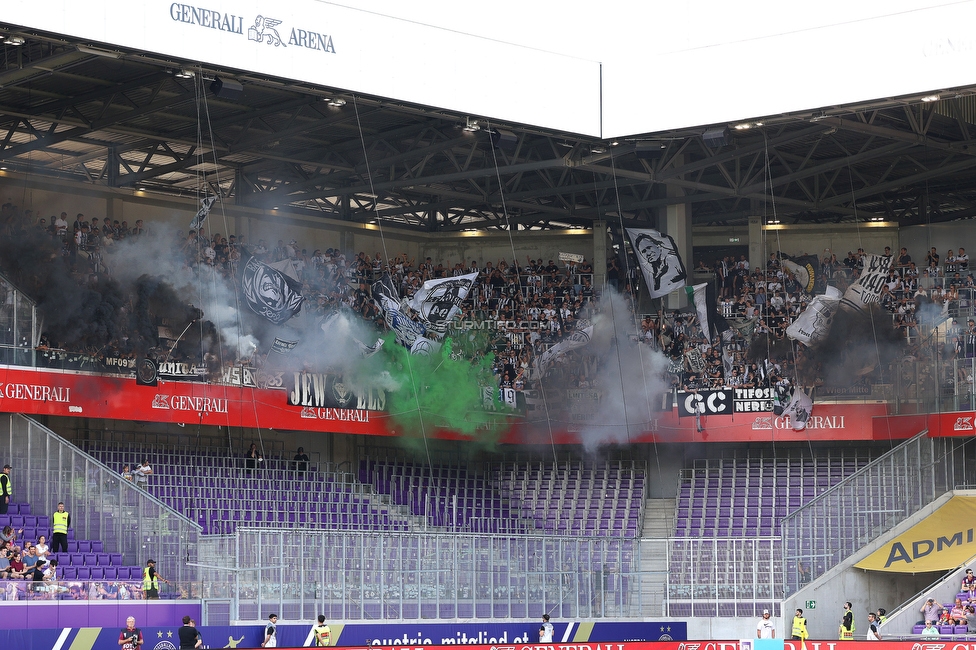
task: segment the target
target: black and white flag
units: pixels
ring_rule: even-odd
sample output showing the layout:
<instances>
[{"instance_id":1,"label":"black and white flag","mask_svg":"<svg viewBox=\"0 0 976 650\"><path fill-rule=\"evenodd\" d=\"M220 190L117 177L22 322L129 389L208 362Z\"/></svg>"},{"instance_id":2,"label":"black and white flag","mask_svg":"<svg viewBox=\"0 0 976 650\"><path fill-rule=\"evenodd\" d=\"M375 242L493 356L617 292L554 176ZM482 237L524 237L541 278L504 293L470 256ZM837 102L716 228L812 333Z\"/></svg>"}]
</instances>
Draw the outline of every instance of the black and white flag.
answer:
<instances>
[{"instance_id":1,"label":"black and white flag","mask_svg":"<svg viewBox=\"0 0 976 650\"><path fill-rule=\"evenodd\" d=\"M830 331L837 306L843 296L840 290L832 286L827 286L825 294L815 296L807 307L786 330L787 336L804 344L809 347L814 347L826 339Z\"/></svg>"},{"instance_id":2,"label":"black and white flag","mask_svg":"<svg viewBox=\"0 0 976 650\"><path fill-rule=\"evenodd\" d=\"M649 291L651 298L661 297L685 285L687 275L673 238L654 229L633 229L626 229Z\"/></svg>"},{"instance_id":3,"label":"black and white flag","mask_svg":"<svg viewBox=\"0 0 976 650\"><path fill-rule=\"evenodd\" d=\"M804 430L812 412L813 402L811 398L802 390L798 387L796 387L790 400L783 412L784 417L789 417L792 430L799 431Z\"/></svg>"},{"instance_id":4,"label":"black and white flag","mask_svg":"<svg viewBox=\"0 0 976 650\"><path fill-rule=\"evenodd\" d=\"M892 257L874 254L869 254L862 257L863 269L857 281L849 286L840 302L841 307L856 312L865 312L871 304L879 302L881 291L886 282L891 265Z\"/></svg>"},{"instance_id":5,"label":"black and white flag","mask_svg":"<svg viewBox=\"0 0 976 650\"><path fill-rule=\"evenodd\" d=\"M582 329L577 329L561 341L551 347L536 358L536 366L540 377L544 376L550 364L560 356L570 351L587 345L592 337L594 328L592 324Z\"/></svg>"},{"instance_id":6,"label":"black and white flag","mask_svg":"<svg viewBox=\"0 0 976 650\"><path fill-rule=\"evenodd\" d=\"M250 309L274 324L282 324L300 312L304 298L301 294L301 282L247 254L246 261L241 267L241 287L244 300Z\"/></svg>"},{"instance_id":7,"label":"black and white flag","mask_svg":"<svg viewBox=\"0 0 976 650\"><path fill-rule=\"evenodd\" d=\"M459 313L462 303L466 298L479 273L476 272L459 276L426 280L410 301L410 307L417 312L430 329L443 334L446 330L451 320Z\"/></svg>"},{"instance_id":8,"label":"black and white flag","mask_svg":"<svg viewBox=\"0 0 976 650\"><path fill-rule=\"evenodd\" d=\"M211 195L201 199L201 207L191 222L189 227L194 230L198 229L206 219L214 203L219 198L215 195Z\"/></svg>"}]
</instances>

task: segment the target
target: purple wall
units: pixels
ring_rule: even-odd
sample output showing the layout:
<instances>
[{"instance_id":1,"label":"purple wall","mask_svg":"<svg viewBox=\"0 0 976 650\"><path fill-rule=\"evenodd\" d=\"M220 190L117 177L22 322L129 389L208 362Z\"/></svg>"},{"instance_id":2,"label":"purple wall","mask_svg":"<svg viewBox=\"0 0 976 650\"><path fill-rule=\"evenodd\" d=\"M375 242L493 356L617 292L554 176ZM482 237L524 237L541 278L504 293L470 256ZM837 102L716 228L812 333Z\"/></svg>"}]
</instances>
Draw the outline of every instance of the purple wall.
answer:
<instances>
[{"instance_id":1,"label":"purple wall","mask_svg":"<svg viewBox=\"0 0 976 650\"><path fill-rule=\"evenodd\" d=\"M0 617L3 621L3 628L10 629L66 628L89 627L125 627L126 617L134 616L139 627L159 627L180 625L183 616L188 615L200 621L202 609L199 601L166 601L152 602L128 600L124 601L95 603L62 601L44 602L35 601L2 603L0 607Z\"/></svg>"}]
</instances>

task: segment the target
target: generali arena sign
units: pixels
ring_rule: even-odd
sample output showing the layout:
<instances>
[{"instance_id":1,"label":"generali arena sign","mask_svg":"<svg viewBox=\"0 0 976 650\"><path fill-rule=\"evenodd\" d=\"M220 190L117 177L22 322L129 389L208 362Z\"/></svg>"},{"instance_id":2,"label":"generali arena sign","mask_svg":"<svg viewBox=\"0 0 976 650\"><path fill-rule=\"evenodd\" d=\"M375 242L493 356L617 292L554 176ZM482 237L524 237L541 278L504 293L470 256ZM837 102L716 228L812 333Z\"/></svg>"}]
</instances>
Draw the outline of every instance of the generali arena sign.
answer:
<instances>
[{"instance_id":1,"label":"generali arena sign","mask_svg":"<svg viewBox=\"0 0 976 650\"><path fill-rule=\"evenodd\" d=\"M170 423L272 428L370 435L399 435L391 417L384 411L385 399L368 391L351 391L334 380L318 382L340 396L329 400L315 400L315 376L307 382L283 382L277 389L186 381L159 381L156 386L138 384L134 378L69 371L42 370L0 366L0 412ZM741 441L872 440L910 437L922 429L926 418L888 418L886 404L817 404L805 431L794 431L788 418L774 416L770 412L731 409L694 418L681 417L677 409L655 412L641 434L631 437L631 442L724 442ZM555 440L563 444L579 442L588 436L587 423L561 424L553 431L548 423L513 416L504 426L503 442L533 444ZM940 414L957 427L972 426L973 414ZM460 438L454 431L438 431L431 434L443 438Z\"/></svg>"}]
</instances>

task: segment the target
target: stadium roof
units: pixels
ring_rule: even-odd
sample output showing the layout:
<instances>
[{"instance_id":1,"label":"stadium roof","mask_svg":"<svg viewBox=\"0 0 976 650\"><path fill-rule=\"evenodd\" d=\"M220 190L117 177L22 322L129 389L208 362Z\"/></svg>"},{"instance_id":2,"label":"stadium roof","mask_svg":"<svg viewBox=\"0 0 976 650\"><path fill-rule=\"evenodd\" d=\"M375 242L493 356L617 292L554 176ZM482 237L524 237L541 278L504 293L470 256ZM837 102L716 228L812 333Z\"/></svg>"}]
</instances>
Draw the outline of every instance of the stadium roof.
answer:
<instances>
[{"instance_id":1,"label":"stadium roof","mask_svg":"<svg viewBox=\"0 0 976 650\"><path fill-rule=\"evenodd\" d=\"M501 228L550 229L590 227L595 220L621 218L629 225L656 225L661 207L688 202L696 225L743 224L750 215L787 224L882 219L905 225L973 218L976 208L976 86L952 89L931 97L912 96L757 118L741 124L722 124L646 134L610 141L514 123L498 123L441 109L352 94L231 69L214 69L133 50L107 49L67 38L0 25L0 164L8 170L108 186L190 196L209 188L232 202L259 208L278 208L358 222L382 219L384 224L428 233ZM242 92L218 97L210 88L215 79L241 83Z\"/></svg>"}]
</instances>

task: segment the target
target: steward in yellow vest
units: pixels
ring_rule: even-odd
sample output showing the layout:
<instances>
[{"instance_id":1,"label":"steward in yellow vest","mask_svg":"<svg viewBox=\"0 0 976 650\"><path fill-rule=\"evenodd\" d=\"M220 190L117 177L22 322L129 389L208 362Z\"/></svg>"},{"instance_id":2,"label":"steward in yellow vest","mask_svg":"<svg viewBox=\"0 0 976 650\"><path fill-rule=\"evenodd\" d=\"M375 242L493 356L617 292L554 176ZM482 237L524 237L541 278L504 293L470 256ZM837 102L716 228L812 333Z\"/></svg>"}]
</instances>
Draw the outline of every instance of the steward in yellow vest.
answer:
<instances>
[{"instance_id":1,"label":"steward in yellow vest","mask_svg":"<svg viewBox=\"0 0 976 650\"><path fill-rule=\"evenodd\" d=\"M806 620L802 615L804 610L797 608L795 614L792 624L791 638L794 640L804 640L809 637L806 625Z\"/></svg>"},{"instance_id":2,"label":"steward in yellow vest","mask_svg":"<svg viewBox=\"0 0 976 650\"><path fill-rule=\"evenodd\" d=\"M839 640L853 640L854 638L855 626L854 617L852 609L852 605L849 601L844 604L844 613L839 630Z\"/></svg>"}]
</instances>

